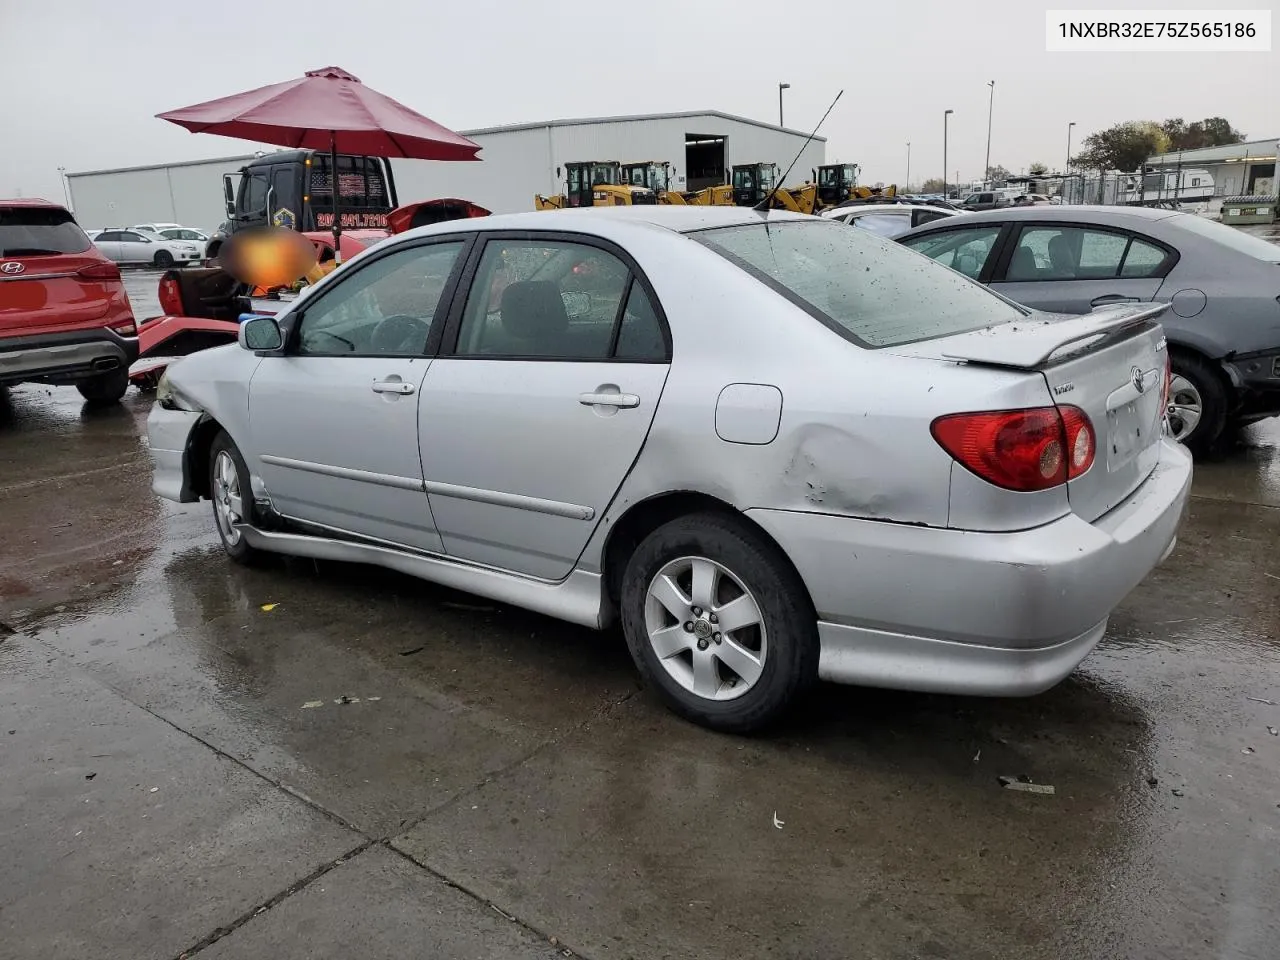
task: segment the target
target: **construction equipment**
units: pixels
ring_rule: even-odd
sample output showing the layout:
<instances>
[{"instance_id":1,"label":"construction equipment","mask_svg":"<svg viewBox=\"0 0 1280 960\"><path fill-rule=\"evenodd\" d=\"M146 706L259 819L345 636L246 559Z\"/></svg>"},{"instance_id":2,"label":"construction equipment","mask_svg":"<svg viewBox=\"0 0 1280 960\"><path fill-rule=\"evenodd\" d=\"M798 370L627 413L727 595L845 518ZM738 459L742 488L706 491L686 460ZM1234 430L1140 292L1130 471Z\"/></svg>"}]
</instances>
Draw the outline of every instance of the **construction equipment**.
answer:
<instances>
[{"instance_id":1,"label":"construction equipment","mask_svg":"<svg viewBox=\"0 0 1280 960\"><path fill-rule=\"evenodd\" d=\"M731 168L732 202L739 206L756 206L774 189L778 175L778 167L776 163L754 163L735 165Z\"/></svg>"},{"instance_id":2,"label":"construction equipment","mask_svg":"<svg viewBox=\"0 0 1280 960\"><path fill-rule=\"evenodd\" d=\"M657 194L650 188L643 186L634 186L623 179L618 161L579 161L565 164L567 190L565 194L548 197L539 194L535 196L535 210L551 210L569 208L642 204L653 204L657 202Z\"/></svg>"}]
</instances>

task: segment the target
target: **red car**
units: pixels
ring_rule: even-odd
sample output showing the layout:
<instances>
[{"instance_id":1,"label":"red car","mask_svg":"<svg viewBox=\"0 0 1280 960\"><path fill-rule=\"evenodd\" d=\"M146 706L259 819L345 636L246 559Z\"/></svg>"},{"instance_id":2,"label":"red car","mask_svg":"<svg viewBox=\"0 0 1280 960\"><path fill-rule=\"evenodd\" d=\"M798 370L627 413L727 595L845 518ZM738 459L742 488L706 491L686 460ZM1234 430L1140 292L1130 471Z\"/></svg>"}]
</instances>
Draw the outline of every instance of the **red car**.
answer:
<instances>
[{"instance_id":1,"label":"red car","mask_svg":"<svg viewBox=\"0 0 1280 960\"><path fill-rule=\"evenodd\" d=\"M137 325L117 266L96 249L69 211L60 205L37 199L0 200L0 386L16 383L74 384L88 401L113 402L121 398L128 388L128 368L138 356Z\"/></svg>"}]
</instances>

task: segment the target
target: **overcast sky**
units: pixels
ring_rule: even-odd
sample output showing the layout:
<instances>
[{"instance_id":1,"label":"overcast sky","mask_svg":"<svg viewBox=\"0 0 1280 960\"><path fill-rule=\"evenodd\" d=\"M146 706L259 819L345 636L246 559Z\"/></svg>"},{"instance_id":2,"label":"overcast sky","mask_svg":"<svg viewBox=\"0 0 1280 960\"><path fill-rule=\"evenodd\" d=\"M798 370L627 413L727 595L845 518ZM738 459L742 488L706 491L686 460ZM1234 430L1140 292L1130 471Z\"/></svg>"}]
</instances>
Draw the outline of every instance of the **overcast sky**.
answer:
<instances>
[{"instance_id":1,"label":"overcast sky","mask_svg":"<svg viewBox=\"0 0 1280 960\"><path fill-rule=\"evenodd\" d=\"M1065 158L1068 121L1076 121L1075 144L1090 131L1124 120L1223 115L1251 138L1280 137L1280 54L1052 54L1044 52L1044 5L1022 0L903 0L871 6L847 0L806 0L800 3L708 0L603 4L552 0L302 0L225 0L179 4L120 0L0 0L0 195L62 197L57 167L75 171L247 153L245 142L194 134L154 118L155 113L301 75L304 70L334 64L454 130L548 119L712 108L776 123L778 81L792 84L785 94L786 125L809 130L841 87L846 92L824 127L828 161L859 161L864 182L904 180L910 140L912 180L942 175L943 109L952 108L948 166L966 181L982 172L987 130L988 80L996 80L991 160L1016 172L1035 160L1057 167ZM1156 4L1128 0L1127 8L1277 8L1277 0L1160 0ZM1106 7L1078 0L1053 6Z\"/></svg>"}]
</instances>

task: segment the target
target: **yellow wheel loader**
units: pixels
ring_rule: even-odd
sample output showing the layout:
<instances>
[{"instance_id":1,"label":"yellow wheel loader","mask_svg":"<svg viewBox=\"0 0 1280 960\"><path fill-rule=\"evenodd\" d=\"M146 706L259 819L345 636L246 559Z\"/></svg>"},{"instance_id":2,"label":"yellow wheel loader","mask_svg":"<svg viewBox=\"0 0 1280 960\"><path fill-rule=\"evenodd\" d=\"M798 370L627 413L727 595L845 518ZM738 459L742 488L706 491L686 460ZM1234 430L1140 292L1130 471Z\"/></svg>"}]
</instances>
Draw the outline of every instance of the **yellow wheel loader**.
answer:
<instances>
[{"instance_id":1,"label":"yellow wheel loader","mask_svg":"<svg viewBox=\"0 0 1280 960\"><path fill-rule=\"evenodd\" d=\"M615 161L588 161L565 163L567 189L565 194L546 197L540 194L535 195L535 210L551 210L569 208L642 204L653 204L657 202L657 196L653 190L643 186L633 186L623 181L619 163Z\"/></svg>"}]
</instances>

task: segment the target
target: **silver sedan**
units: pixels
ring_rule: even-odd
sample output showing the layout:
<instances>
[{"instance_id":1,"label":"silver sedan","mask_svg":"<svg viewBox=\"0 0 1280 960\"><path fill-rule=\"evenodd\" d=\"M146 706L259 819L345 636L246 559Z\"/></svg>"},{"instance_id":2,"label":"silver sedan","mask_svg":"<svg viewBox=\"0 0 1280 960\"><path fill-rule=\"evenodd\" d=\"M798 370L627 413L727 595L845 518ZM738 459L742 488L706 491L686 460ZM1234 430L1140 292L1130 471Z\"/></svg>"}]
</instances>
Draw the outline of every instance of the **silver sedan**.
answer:
<instances>
[{"instance_id":1,"label":"silver sedan","mask_svg":"<svg viewBox=\"0 0 1280 960\"><path fill-rule=\"evenodd\" d=\"M495 216L418 228L362 252L278 316L243 323L239 345L201 351L169 367L148 422L157 494L184 503L208 498L225 553L243 563L271 552L376 564L595 628L619 621L640 672L678 713L719 730L746 732L768 723L815 680L984 695L1033 695L1066 677L1102 637L1111 610L1172 548L1191 478L1190 457L1161 429L1168 354L1155 307L1120 307L1066 320L1033 315L921 256L867 232L817 218L725 208L648 207Z\"/></svg>"}]
</instances>

